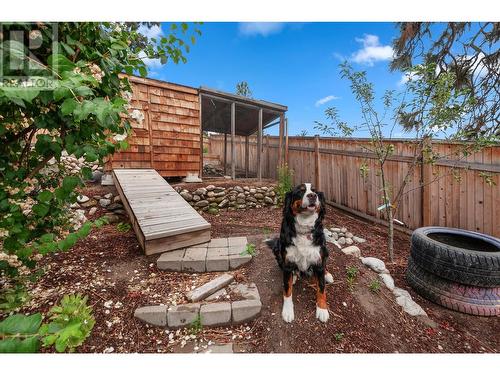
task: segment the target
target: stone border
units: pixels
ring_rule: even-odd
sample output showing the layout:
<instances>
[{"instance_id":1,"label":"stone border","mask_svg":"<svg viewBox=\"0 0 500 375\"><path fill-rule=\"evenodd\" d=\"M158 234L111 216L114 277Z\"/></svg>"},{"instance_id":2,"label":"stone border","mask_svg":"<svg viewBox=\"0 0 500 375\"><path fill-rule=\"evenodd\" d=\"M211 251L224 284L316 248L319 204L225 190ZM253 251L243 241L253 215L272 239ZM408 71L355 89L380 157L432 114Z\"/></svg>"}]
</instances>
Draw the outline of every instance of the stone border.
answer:
<instances>
[{"instance_id":1,"label":"stone border","mask_svg":"<svg viewBox=\"0 0 500 375\"><path fill-rule=\"evenodd\" d=\"M237 325L251 320L258 316L261 312L262 304L258 290L255 284L249 285L237 284L232 290L240 289L247 298L239 301L207 302L196 302L174 306L158 305L140 307L135 310L134 317L150 325L174 328L180 328L188 326L198 319L199 315L201 325L205 327L212 327L225 326L233 324ZM189 293L199 296L200 299L189 299L199 301L225 287L234 280L233 275L224 274Z\"/></svg>"},{"instance_id":2,"label":"stone border","mask_svg":"<svg viewBox=\"0 0 500 375\"><path fill-rule=\"evenodd\" d=\"M157 267L161 270L180 272L199 273L234 270L247 263L252 259L252 255L246 253L246 249L248 242L246 237L231 237L227 238L217 238L213 239L209 242L197 245L187 248L164 253L157 259Z\"/></svg>"},{"instance_id":3,"label":"stone border","mask_svg":"<svg viewBox=\"0 0 500 375\"><path fill-rule=\"evenodd\" d=\"M423 310L421 306L415 302L407 291L401 288L396 287L393 279L382 260L374 257L361 257L361 250L356 246L350 246L341 250L344 254L352 256L360 259L361 263L372 270L377 273L379 277L384 284L393 294L396 299L396 303L401 306L406 313L412 316L423 316L427 317L427 313Z\"/></svg>"}]
</instances>

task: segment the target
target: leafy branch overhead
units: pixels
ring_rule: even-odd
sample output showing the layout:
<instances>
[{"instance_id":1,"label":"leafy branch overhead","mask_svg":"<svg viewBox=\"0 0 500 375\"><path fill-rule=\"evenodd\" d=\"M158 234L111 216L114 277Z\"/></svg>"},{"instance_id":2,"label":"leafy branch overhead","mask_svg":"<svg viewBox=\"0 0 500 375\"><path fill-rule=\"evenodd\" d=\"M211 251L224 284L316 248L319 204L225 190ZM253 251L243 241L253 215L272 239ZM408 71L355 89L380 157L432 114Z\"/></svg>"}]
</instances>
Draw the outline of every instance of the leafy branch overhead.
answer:
<instances>
[{"instance_id":1,"label":"leafy branch overhead","mask_svg":"<svg viewBox=\"0 0 500 375\"><path fill-rule=\"evenodd\" d=\"M414 66L433 64L438 77L451 73L454 78L450 95L457 95L457 105L461 106L464 104L471 107L464 117L464 121L455 133L456 138L463 139L481 138L498 142L500 138L500 52L498 45L500 38L500 22L450 22L444 25L428 22L401 22L399 26L400 34L393 44L395 56L391 63L391 69L407 72L407 76Z\"/></svg>"},{"instance_id":2,"label":"leafy branch overhead","mask_svg":"<svg viewBox=\"0 0 500 375\"><path fill-rule=\"evenodd\" d=\"M88 235L93 225L103 225L105 221L100 220L75 228L71 221L69 205L76 202L78 188L83 186L83 180L92 178L92 169L85 167L70 175L60 157L66 153L86 161L103 163L108 156L128 146L125 140L131 129L131 123L144 119L142 113L128 113L133 91L126 74L138 74L147 77L149 61L156 58L161 64L186 62L186 55L201 33L198 24L171 24L168 30L157 23L40 23L2 23L0 76L5 78L0 85L0 310L7 311L17 309L29 299L26 283L36 281L37 274L36 263L47 253L69 250L80 239ZM74 327L59 334L59 320L54 318L45 334L44 345L53 339L57 350L73 346L74 342L69 337L84 339L84 334ZM38 46L34 52L20 42L16 35L24 35L31 44ZM161 31L155 39L147 35L149 27L157 27ZM27 336L25 345L31 349L35 343ZM63 303L70 307L78 301L63 299ZM54 311L53 317L66 314L64 306L61 311Z\"/></svg>"}]
</instances>

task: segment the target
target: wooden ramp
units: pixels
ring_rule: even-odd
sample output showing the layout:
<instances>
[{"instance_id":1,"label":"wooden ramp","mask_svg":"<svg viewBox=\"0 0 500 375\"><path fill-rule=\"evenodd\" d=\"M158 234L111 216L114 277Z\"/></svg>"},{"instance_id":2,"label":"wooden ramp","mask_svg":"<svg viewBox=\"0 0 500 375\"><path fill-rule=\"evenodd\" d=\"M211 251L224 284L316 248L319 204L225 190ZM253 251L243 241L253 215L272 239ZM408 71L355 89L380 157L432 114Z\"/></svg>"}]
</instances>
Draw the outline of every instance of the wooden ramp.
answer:
<instances>
[{"instance_id":1,"label":"wooden ramp","mask_svg":"<svg viewBox=\"0 0 500 375\"><path fill-rule=\"evenodd\" d=\"M140 244L146 255L168 251L209 241L211 225L193 208L153 169L114 169L113 174L115 185L127 211Z\"/></svg>"}]
</instances>

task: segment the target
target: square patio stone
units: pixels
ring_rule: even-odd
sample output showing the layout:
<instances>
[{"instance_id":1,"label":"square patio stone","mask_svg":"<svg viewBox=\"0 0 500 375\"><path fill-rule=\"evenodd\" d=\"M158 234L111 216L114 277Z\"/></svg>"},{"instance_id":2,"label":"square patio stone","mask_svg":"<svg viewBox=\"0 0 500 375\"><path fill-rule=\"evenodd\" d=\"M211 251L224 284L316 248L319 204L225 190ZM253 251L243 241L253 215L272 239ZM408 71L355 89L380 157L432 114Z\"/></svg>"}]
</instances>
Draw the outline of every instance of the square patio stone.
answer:
<instances>
[{"instance_id":1,"label":"square patio stone","mask_svg":"<svg viewBox=\"0 0 500 375\"><path fill-rule=\"evenodd\" d=\"M228 271L229 269L229 257L227 256L207 256L206 263L206 271L209 272L224 271Z\"/></svg>"},{"instance_id":2,"label":"square patio stone","mask_svg":"<svg viewBox=\"0 0 500 375\"><path fill-rule=\"evenodd\" d=\"M228 240L228 244L230 247L233 246L237 246L239 245L244 246L248 243L247 238L248 237L229 237Z\"/></svg>"},{"instance_id":3,"label":"square patio stone","mask_svg":"<svg viewBox=\"0 0 500 375\"><path fill-rule=\"evenodd\" d=\"M184 257L182 261L182 271L187 272L205 272L206 268L205 263L206 265L206 260L207 248L197 248L194 247L186 249Z\"/></svg>"},{"instance_id":4,"label":"square patio stone","mask_svg":"<svg viewBox=\"0 0 500 375\"><path fill-rule=\"evenodd\" d=\"M232 270L237 268L249 262L252 258L252 256L248 254L244 254L246 255L230 255L229 257L230 269Z\"/></svg>"},{"instance_id":5,"label":"square patio stone","mask_svg":"<svg viewBox=\"0 0 500 375\"><path fill-rule=\"evenodd\" d=\"M181 250L177 250L163 253L157 260L157 265L158 269L162 270L173 271L182 271L182 260L186 251L182 248Z\"/></svg>"},{"instance_id":6,"label":"square patio stone","mask_svg":"<svg viewBox=\"0 0 500 375\"><path fill-rule=\"evenodd\" d=\"M228 245L228 239L226 238L213 238L208 244L208 248L216 248L227 247Z\"/></svg>"},{"instance_id":7,"label":"square patio stone","mask_svg":"<svg viewBox=\"0 0 500 375\"><path fill-rule=\"evenodd\" d=\"M216 257L227 256L229 255L229 251L227 247L223 248L219 247L220 248L208 248L207 253L207 258L210 257Z\"/></svg>"},{"instance_id":8,"label":"square patio stone","mask_svg":"<svg viewBox=\"0 0 500 375\"><path fill-rule=\"evenodd\" d=\"M259 315L261 310L262 304L260 300L244 300L232 302L232 319L233 323L240 323L251 320L255 317Z\"/></svg>"},{"instance_id":9,"label":"square patio stone","mask_svg":"<svg viewBox=\"0 0 500 375\"><path fill-rule=\"evenodd\" d=\"M201 320L202 326L218 326L230 324L231 320L231 302L216 302L207 304L201 306L200 311Z\"/></svg>"},{"instance_id":10,"label":"square patio stone","mask_svg":"<svg viewBox=\"0 0 500 375\"><path fill-rule=\"evenodd\" d=\"M172 306L167 310L168 327L172 328L176 328L186 326L192 323L197 317L199 313L200 307L200 303L191 303L187 304Z\"/></svg>"},{"instance_id":11,"label":"square patio stone","mask_svg":"<svg viewBox=\"0 0 500 375\"><path fill-rule=\"evenodd\" d=\"M246 245L233 245L228 247L228 255L239 255L244 252L246 252Z\"/></svg>"}]
</instances>

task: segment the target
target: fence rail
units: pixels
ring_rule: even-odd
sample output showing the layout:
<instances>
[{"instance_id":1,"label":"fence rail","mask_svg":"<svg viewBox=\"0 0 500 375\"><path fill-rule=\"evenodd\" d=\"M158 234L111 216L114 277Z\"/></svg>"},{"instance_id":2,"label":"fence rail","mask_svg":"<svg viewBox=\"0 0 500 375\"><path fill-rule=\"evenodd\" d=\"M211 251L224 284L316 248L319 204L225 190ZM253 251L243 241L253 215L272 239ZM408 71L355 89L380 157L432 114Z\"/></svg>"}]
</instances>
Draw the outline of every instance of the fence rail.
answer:
<instances>
[{"instance_id":1,"label":"fence rail","mask_svg":"<svg viewBox=\"0 0 500 375\"><path fill-rule=\"evenodd\" d=\"M485 149L459 160L449 157L439 158L434 165L419 166L412 171L402 200L399 206L395 217L411 229L429 225L447 226L472 230L500 237L500 146ZM313 182L325 193L326 199L339 206L381 219L384 212L376 210L382 203L380 179L376 174L376 155L366 150L369 140L365 139L348 140L336 138L302 137L288 137L287 165L294 171L294 183ZM410 168L416 151L414 145L406 140L393 140L394 154L389 158L383 171L395 192L399 189L402 180ZM277 179L279 144L278 137L264 136L262 148L262 177ZM454 155L461 145L449 142L437 141L432 143L433 149L441 155ZM235 140L236 156L236 168L245 169L245 138L236 136ZM255 173L257 165L257 144L256 137L249 137L248 160L249 170ZM220 156L223 161L224 149L224 137L212 135L209 139L209 152ZM368 176L364 179L359 172L362 162L368 165ZM483 173L491 174L492 186L486 183ZM227 163L231 162L230 143L228 139L227 152Z\"/></svg>"}]
</instances>

